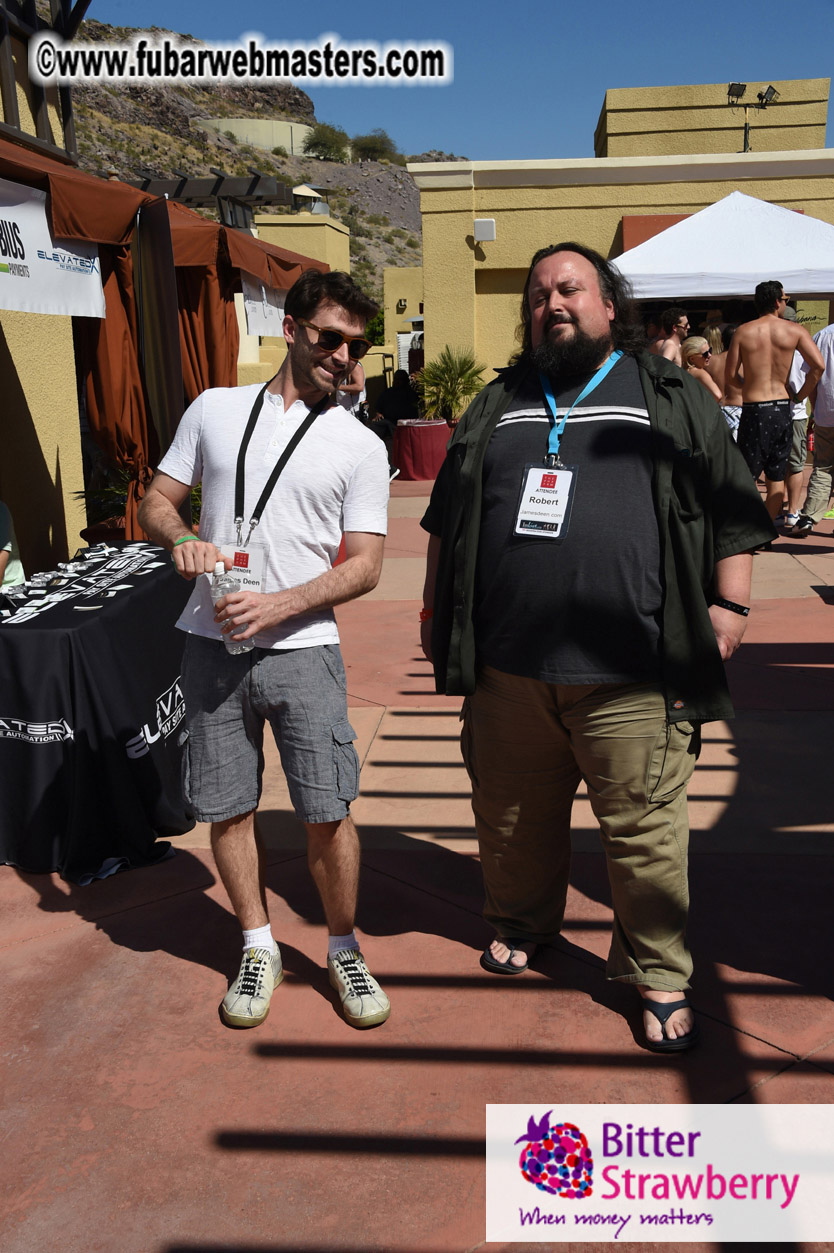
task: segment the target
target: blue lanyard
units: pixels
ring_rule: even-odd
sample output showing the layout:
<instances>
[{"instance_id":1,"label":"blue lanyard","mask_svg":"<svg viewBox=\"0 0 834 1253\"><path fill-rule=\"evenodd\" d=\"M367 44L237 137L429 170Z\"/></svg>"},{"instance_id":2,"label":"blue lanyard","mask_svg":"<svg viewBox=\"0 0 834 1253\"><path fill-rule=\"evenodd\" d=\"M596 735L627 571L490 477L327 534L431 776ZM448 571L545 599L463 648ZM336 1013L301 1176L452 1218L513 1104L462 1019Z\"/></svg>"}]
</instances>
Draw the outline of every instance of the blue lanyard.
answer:
<instances>
[{"instance_id":1,"label":"blue lanyard","mask_svg":"<svg viewBox=\"0 0 834 1253\"><path fill-rule=\"evenodd\" d=\"M588 382L560 420L558 420L555 397L548 377L540 372L540 379L550 413L551 426L548 443L548 456L557 459L561 440L567 420L574 408L594 390L624 354L621 350L615 350Z\"/></svg>"}]
</instances>

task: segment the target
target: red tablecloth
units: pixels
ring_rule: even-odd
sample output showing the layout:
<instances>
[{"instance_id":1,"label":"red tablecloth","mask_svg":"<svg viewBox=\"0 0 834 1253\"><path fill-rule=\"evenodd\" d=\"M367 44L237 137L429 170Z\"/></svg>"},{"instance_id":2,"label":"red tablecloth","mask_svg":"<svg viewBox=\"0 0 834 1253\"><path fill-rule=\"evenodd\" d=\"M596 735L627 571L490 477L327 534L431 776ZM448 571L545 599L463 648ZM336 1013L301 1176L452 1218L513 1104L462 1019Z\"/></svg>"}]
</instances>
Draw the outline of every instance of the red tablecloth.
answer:
<instances>
[{"instance_id":1,"label":"red tablecloth","mask_svg":"<svg viewBox=\"0 0 834 1253\"><path fill-rule=\"evenodd\" d=\"M445 457L446 448L451 432L445 421L427 421L418 423L398 424L393 443L393 463L399 468L401 480L411 481L435 479Z\"/></svg>"}]
</instances>

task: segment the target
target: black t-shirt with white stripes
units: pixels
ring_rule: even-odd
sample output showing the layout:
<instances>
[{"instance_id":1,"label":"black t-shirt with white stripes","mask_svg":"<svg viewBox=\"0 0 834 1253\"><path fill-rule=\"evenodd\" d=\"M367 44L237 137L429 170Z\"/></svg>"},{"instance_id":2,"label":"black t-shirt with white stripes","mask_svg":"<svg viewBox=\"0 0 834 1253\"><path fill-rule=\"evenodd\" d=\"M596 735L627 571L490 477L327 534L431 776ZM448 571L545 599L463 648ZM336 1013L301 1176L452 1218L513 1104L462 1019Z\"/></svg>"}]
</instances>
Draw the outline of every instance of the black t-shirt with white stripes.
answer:
<instances>
[{"instance_id":1,"label":"black t-shirt with white stripes","mask_svg":"<svg viewBox=\"0 0 834 1253\"><path fill-rule=\"evenodd\" d=\"M557 685L644 681L657 677L661 596L659 539L651 489L650 424L635 360L625 356L569 416L559 449L562 462L579 468L569 528L561 542L513 535L525 464L543 464L551 425L538 376L530 377L494 430L486 452L483 474L483 504L478 557L475 618L478 661L508 673L534 677ZM568 409L585 383L564 391L554 388L559 418Z\"/></svg>"}]
</instances>

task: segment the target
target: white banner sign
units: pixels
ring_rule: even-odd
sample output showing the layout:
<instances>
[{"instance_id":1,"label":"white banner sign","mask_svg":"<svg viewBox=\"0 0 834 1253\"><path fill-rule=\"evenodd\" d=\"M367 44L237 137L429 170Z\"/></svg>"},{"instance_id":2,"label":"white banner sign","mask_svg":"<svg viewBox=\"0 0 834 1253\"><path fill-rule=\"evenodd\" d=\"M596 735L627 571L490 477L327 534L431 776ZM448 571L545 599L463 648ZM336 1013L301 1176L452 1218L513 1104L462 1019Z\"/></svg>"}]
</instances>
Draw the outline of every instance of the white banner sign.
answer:
<instances>
[{"instance_id":1,"label":"white banner sign","mask_svg":"<svg viewBox=\"0 0 834 1253\"><path fill-rule=\"evenodd\" d=\"M284 301L286 293L268 286L252 274L241 270L241 279L248 334L253 335L277 337L283 338Z\"/></svg>"},{"instance_id":2,"label":"white banner sign","mask_svg":"<svg viewBox=\"0 0 834 1253\"><path fill-rule=\"evenodd\" d=\"M37 189L0 179L0 308L14 311L104 318L105 306L97 246L90 242L55 243L50 233L45 206L46 193Z\"/></svg>"},{"instance_id":3,"label":"white banner sign","mask_svg":"<svg viewBox=\"0 0 834 1253\"><path fill-rule=\"evenodd\" d=\"M708 1243L714 1248L727 1243L781 1243L798 1248L802 1242L825 1242L834 1239L834 1108L830 1105L548 1105L487 1105L486 1110L486 1241L490 1242L567 1244Z\"/></svg>"}]
</instances>

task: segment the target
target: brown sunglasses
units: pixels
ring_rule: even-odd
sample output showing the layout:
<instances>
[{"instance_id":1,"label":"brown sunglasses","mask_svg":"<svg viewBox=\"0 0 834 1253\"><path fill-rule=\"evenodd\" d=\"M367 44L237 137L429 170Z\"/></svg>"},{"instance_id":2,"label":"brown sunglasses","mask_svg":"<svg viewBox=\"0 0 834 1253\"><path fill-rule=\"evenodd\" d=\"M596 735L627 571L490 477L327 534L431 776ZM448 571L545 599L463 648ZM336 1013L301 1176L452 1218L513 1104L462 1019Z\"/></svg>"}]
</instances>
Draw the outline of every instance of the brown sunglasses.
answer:
<instances>
[{"instance_id":1,"label":"brown sunglasses","mask_svg":"<svg viewBox=\"0 0 834 1253\"><path fill-rule=\"evenodd\" d=\"M304 319L296 318L297 324L318 331L318 340L315 346L328 353L332 353L338 350L344 342L348 344L348 354L351 360L357 361L364 357L371 346L371 342L362 337L350 337L332 329L322 328Z\"/></svg>"}]
</instances>

